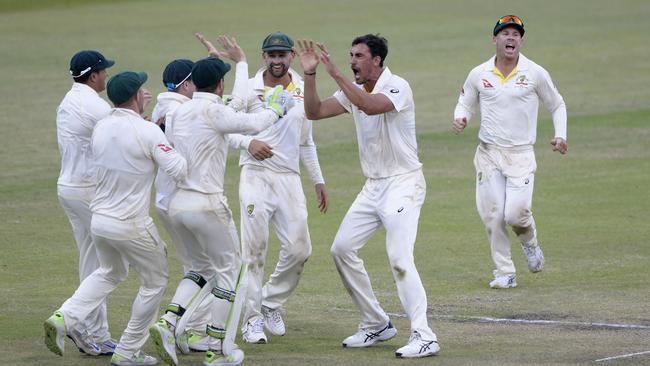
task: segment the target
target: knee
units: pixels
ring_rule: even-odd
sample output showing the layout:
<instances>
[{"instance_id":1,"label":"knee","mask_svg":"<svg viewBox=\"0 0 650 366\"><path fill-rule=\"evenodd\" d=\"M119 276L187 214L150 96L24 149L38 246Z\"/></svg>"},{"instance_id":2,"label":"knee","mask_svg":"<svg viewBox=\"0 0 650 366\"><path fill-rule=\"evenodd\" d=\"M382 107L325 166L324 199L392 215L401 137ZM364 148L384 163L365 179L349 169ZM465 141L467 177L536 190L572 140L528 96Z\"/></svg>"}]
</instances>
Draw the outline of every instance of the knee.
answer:
<instances>
[{"instance_id":1,"label":"knee","mask_svg":"<svg viewBox=\"0 0 650 366\"><path fill-rule=\"evenodd\" d=\"M481 210L480 214L481 218L484 223L486 227L490 228L494 226L498 226L501 225L504 219L504 211L497 206L498 205L494 205Z\"/></svg>"},{"instance_id":2,"label":"knee","mask_svg":"<svg viewBox=\"0 0 650 366\"><path fill-rule=\"evenodd\" d=\"M412 255L406 255L402 254L400 258L389 258L389 262L395 279L399 280L405 278L411 271L415 269L415 266Z\"/></svg>"},{"instance_id":3,"label":"knee","mask_svg":"<svg viewBox=\"0 0 650 366\"><path fill-rule=\"evenodd\" d=\"M330 251L333 258L336 259L347 256L351 251L347 245L342 241L335 239L334 243L333 243Z\"/></svg>"},{"instance_id":4,"label":"knee","mask_svg":"<svg viewBox=\"0 0 650 366\"><path fill-rule=\"evenodd\" d=\"M310 257L312 252L311 246L308 242L307 245L302 245L297 247L292 250L291 255L295 260L295 261L303 263L307 261Z\"/></svg>"},{"instance_id":5,"label":"knee","mask_svg":"<svg viewBox=\"0 0 650 366\"><path fill-rule=\"evenodd\" d=\"M532 211L527 207L519 207L511 209L507 209L504 216L505 222L508 225L512 227L516 232L518 228L525 229L531 225Z\"/></svg>"}]
</instances>

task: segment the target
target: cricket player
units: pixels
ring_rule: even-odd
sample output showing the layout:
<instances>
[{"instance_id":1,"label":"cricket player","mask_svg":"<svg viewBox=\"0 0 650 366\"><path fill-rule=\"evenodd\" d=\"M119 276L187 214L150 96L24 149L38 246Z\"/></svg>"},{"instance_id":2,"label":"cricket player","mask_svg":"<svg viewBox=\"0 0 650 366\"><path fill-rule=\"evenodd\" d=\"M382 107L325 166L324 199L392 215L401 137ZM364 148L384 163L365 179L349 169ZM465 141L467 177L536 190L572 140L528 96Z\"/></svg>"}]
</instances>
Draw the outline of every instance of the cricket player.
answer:
<instances>
[{"instance_id":1,"label":"cricket player","mask_svg":"<svg viewBox=\"0 0 650 366\"><path fill-rule=\"evenodd\" d=\"M307 208L300 178L299 160L301 159L314 185L320 211L326 212L329 202L312 135L312 122L306 118L303 105L304 88L301 76L289 67L295 55L293 50L294 42L289 36L281 32L275 32L268 35L262 43L262 57L266 65L257 72L248 82L247 111L257 113L264 110L263 98L265 91L278 85L291 94L295 106L278 122L257 134L248 136L234 134L228 135L232 148L241 149L240 158L241 173L239 191L240 203L243 259L248 265L249 277L248 294L244 311L243 340L248 343L268 343L264 327L273 335L282 336L286 330L282 315L282 306L297 286L305 264L311 254L311 244L307 221ZM274 271L263 286L264 268L268 246L269 223L272 223L281 244L279 258ZM209 51L213 48L203 39L202 41Z\"/></svg>"},{"instance_id":2,"label":"cricket player","mask_svg":"<svg viewBox=\"0 0 650 366\"><path fill-rule=\"evenodd\" d=\"M395 352L396 357L405 358L423 357L436 354L440 349L435 334L428 325L426 316L427 302L425 291L415 265L413 256L420 210L425 199L426 184L418 157L415 130L415 108L411 89L407 81L392 73L384 64L388 51L386 38L370 34L355 38L352 42L350 63L355 83L348 80L334 64L325 45L318 42L319 56L312 40L299 42L300 60L305 74L305 110L308 119L317 120L351 112L355 120L361 165L367 181L345 216L336 235L331 250L336 267L345 286L363 316L357 332L342 342L343 347L365 347L393 338L397 332L373 292L369 278L362 261L357 254L373 234L383 226L386 231L386 247L399 298L411 324L409 342ZM328 73L341 88L333 96L321 101L316 90L316 69L321 60Z\"/></svg>"},{"instance_id":3,"label":"cricket player","mask_svg":"<svg viewBox=\"0 0 650 366\"><path fill-rule=\"evenodd\" d=\"M551 144L554 150L564 155L567 151L567 115L565 103L546 70L521 54L520 49L525 31L523 21L515 15L506 15L498 20L493 30L493 42L496 47L496 54L487 61L471 70L462 88L454 113L453 132L457 134L463 131L479 104L481 115L478 144L474 160L476 172L476 203L478 212L485 226L491 248L492 258L495 264L494 279L489 284L491 288L504 289L517 287L515 268L511 255L511 245L505 225L510 225L522 245L530 272L540 272L544 265L544 256L537 237L535 222L531 210L536 162L533 148L536 138L538 107L540 98L551 113L555 131Z\"/></svg>"},{"instance_id":4,"label":"cricket player","mask_svg":"<svg viewBox=\"0 0 650 366\"><path fill-rule=\"evenodd\" d=\"M152 121L156 122L165 132L165 126L170 126L168 130L172 131L172 116L176 109L182 104L190 100L196 88L191 79L191 72L194 62L188 59L177 59L170 62L164 70L162 80L168 91L160 93L157 97L157 102L152 113ZM177 256L183 265L184 273L188 272L191 267L191 258L187 252L188 250L181 237L173 227L168 211L169 201L176 188L176 182L160 168L155 179L156 199L156 210L161 221L175 244ZM187 350L198 351L207 351L209 347L207 342L208 338L205 332L205 327L210 319L210 301L205 301L193 315L188 323L186 334L182 335L187 339Z\"/></svg>"},{"instance_id":5,"label":"cricket player","mask_svg":"<svg viewBox=\"0 0 650 366\"><path fill-rule=\"evenodd\" d=\"M239 271L241 267L241 253L235 225L223 189L224 176L228 149L227 134L232 133L252 134L266 129L285 114L289 97L277 89L268 94L264 112L249 114L236 112L223 103L224 76L230 69L230 65L215 57L208 57L195 63L191 77L197 89L192 99L179 107L173 115L172 143L188 161L188 176L177 184L177 190L172 197L169 206L169 212L173 225L188 248L188 253L191 257L191 269L180 283L164 316L149 330L163 360L172 365L177 365L175 326L204 287L216 282L216 286L208 288L214 296L211 321L206 327L210 348L205 357L204 365L237 365L243 361L244 353L238 349L228 354L224 352L222 341L227 335L226 324L231 302L223 301L223 294L236 294ZM233 38L222 44L228 57L236 63L236 74L233 95L234 100L244 100L248 71L245 55Z\"/></svg>"},{"instance_id":6,"label":"cricket player","mask_svg":"<svg viewBox=\"0 0 650 366\"><path fill-rule=\"evenodd\" d=\"M160 238L149 212L151 187L155 176L156 165L160 167L170 176L177 180L184 178L187 172L186 160L171 147L159 127L141 118L140 114L144 111L145 91L142 86L147 80L147 74L125 71L112 77L107 84L108 97L116 107L108 116L97 123L92 138L92 150L97 179L96 193L91 205L92 214L91 231L101 266L85 279L74 294L45 323L45 343L52 352L62 355L64 348L64 338L70 329L76 329L89 313L100 306L114 289L126 279L130 268L138 272L140 288L133 304L131 318L112 356L111 363L118 366L151 365L158 363L155 358L144 353L142 349L147 337L147 330L157 317L158 307L168 281L168 270L165 244Z\"/></svg>"},{"instance_id":7,"label":"cricket player","mask_svg":"<svg viewBox=\"0 0 650 366\"><path fill-rule=\"evenodd\" d=\"M61 156L61 169L57 184L58 199L66 214L72 227L79 254L79 277L81 282L100 266L90 230L91 216L90 204L95 194L95 186L94 171L92 167L92 153L90 143L93 130L99 120L109 115L111 109L108 103L97 94L105 90L108 74L106 69L113 65L114 61L106 59L100 52L92 50L85 50L75 53L70 62L70 73L74 82L70 90L59 105L56 118L58 143ZM111 338L107 321L106 304L102 303L97 309L90 313L79 325L78 329L70 329L69 334L74 340L82 353L111 355L117 344L115 340Z\"/></svg>"}]
</instances>

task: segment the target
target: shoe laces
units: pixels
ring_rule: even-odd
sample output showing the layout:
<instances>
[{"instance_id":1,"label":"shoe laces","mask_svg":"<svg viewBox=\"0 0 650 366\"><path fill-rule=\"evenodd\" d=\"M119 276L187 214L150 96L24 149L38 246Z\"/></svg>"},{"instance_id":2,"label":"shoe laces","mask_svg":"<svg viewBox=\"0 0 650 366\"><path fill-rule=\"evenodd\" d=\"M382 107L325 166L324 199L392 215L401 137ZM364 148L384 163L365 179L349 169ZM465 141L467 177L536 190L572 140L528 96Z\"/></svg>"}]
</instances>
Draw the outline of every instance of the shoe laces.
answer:
<instances>
[{"instance_id":1,"label":"shoe laces","mask_svg":"<svg viewBox=\"0 0 650 366\"><path fill-rule=\"evenodd\" d=\"M274 323L282 323L282 320L280 310L274 310L270 309L269 308L268 313L271 319Z\"/></svg>"},{"instance_id":2,"label":"shoe laces","mask_svg":"<svg viewBox=\"0 0 650 366\"><path fill-rule=\"evenodd\" d=\"M263 326L264 324L263 319L259 318L258 317L250 326L253 333L258 333L263 332Z\"/></svg>"},{"instance_id":3,"label":"shoe laces","mask_svg":"<svg viewBox=\"0 0 650 366\"><path fill-rule=\"evenodd\" d=\"M409 339L409 344L418 342L422 340L420 333L417 331L413 331L410 336Z\"/></svg>"}]
</instances>

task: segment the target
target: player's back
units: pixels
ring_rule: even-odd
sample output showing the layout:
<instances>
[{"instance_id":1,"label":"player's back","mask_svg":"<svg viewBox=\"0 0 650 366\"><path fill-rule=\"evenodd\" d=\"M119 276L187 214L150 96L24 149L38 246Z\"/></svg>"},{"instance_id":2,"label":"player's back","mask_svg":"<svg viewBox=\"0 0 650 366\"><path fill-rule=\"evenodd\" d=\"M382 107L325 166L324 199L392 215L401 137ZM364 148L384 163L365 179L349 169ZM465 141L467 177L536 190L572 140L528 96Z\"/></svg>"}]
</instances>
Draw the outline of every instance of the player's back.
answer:
<instances>
[{"instance_id":1,"label":"player's back","mask_svg":"<svg viewBox=\"0 0 650 366\"><path fill-rule=\"evenodd\" d=\"M93 213L104 215L123 220L148 217L151 186L154 178L155 164L146 147L150 144L151 129L159 129L156 125L143 119L135 112L127 109L115 108L109 116L98 123L93 134L92 146L97 177L96 195L91 205Z\"/></svg>"}]
</instances>

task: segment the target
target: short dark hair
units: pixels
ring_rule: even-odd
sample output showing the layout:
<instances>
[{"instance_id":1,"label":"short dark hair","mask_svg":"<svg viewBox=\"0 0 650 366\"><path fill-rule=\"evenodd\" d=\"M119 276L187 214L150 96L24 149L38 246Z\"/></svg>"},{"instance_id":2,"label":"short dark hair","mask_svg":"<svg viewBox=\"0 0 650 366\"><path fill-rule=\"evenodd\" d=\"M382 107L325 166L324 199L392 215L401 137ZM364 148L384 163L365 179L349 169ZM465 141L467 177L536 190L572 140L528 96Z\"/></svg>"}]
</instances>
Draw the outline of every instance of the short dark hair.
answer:
<instances>
[{"instance_id":1,"label":"short dark hair","mask_svg":"<svg viewBox=\"0 0 650 366\"><path fill-rule=\"evenodd\" d=\"M93 73L97 73L100 71L98 70L96 71L94 71L88 72L78 77L73 77L74 82L86 84Z\"/></svg>"},{"instance_id":2,"label":"short dark hair","mask_svg":"<svg viewBox=\"0 0 650 366\"><path fill-rule=\"evenodd\" d=\"M367 34L362 36L356 37L352 42L352 46L359 44L363 44L367 45L370 51L372 57L379 56L380 58L380 66L384 67L383 66L383 62L387 56L388 52L388 42L386 38L382 37L378 34L375 35L371 34Z\"/></svg>"},{"instance_id":3,"label":"short dark hair","mask_svg":"<svg viewBox=\"0 0 650 366\"><path fill-rule=\"evenodd\" d=\"M197 92L201 92L214 93L220 81L224 79L220 79L218 83L217 81L217 84L209 85L204 87L198 88L197 86L196 90Z\"/></svg>"}]
</instances>

